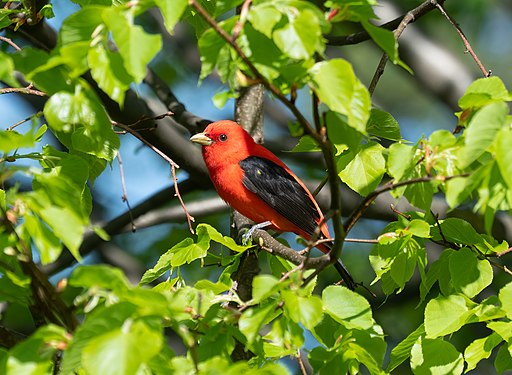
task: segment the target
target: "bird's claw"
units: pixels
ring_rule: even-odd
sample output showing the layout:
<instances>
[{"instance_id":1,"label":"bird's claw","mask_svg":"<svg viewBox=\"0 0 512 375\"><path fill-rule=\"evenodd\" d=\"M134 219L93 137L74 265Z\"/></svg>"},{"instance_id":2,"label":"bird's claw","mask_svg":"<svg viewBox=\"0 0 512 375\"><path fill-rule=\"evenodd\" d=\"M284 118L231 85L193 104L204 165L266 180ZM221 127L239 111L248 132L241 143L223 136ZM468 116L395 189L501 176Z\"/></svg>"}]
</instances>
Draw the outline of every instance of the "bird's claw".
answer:
<instances>
[{"instance_id":1,"label":"bird's claw","mask_svg":"<svg viewBox=\"0 0 512 375\"><path fill-rule=\"evenodd\" d=\"M251 238L255 230L260 229L267 227L271 225L271 221L264 221L266 222L259 223L252 226L247 232L242 235L242 246L246 246Z\"/></svg>"}]
</instances>

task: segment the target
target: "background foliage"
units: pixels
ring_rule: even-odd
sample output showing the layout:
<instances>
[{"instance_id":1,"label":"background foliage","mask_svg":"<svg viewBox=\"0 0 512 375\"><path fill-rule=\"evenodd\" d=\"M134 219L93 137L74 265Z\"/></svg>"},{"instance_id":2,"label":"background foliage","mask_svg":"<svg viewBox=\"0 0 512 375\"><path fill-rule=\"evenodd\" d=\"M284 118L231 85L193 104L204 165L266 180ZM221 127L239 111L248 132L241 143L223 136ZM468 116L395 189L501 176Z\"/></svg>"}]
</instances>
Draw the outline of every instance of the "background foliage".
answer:
<instances>
[{"instance_id":1,"label":"background foliage","mask_svg":"<svg viewBox=\"0 0 512 375\"><path fill-rule=\"evenodd\" d=\"M476 0L463 3L404 1L401 9L376 1L234 0L144 0L132 2L95 0L68 2L5 2L0 12L0 67L2 115L0 189L0 373L12 374L83 373L91 374L208 373L423 373L503 372L512 369L512 285L509 270L512 192L512 144L510 74L503 65L506 47L494 48L511 24L502 18L511 8ZM237 245L239 218L230 234L227 209L212 190L199 151L187 139L213 119L232 118L233 98L237 98L236 115L247 128L253 122L256 137L262 137L261 113L265 112L266 146L276 151L293 150L281 156L305 178L312 189L329 180L317 199L332 219L331 232L336 234L335 254L340 254L358 282L362 284L355 293L345 288L315 252L302 268L304 259L287 249L308 247L288 234L279 239L286 247L259 231L252 246ZM480 70L463 50L457 31L442 14L444 4L494 74ZM382 52L393 65L371 79ZM197 220L191 235L187 223L191 213ZM139 149L140 140L161 154L155 157L150 149ZM268 96L249 96L264 89ZM385 27L374 26L396 19Z\"/></svg>"}]
</instances>

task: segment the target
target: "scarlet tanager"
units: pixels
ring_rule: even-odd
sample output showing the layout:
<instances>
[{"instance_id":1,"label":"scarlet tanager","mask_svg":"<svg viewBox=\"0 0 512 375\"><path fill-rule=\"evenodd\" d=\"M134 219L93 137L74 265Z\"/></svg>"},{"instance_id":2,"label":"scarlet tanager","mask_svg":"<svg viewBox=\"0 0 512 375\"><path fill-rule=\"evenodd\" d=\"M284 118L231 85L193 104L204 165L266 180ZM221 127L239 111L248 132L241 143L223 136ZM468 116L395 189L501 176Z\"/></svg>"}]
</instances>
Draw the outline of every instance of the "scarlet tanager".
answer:
<instances>
[{"instance_id":1,"label":"scarlet tanager","mask_svg":"<svg viewBox=\"0 0 512 375\"><path fill-rule=\"evenodd\" d=\"M202 154L211 179L220 197L236 210L262 227L266 225L279 232L293 232L309 241L319 225L322 238L331 238L322 213L312 195L301 180L273 153L261 145L257 144L245 130L233 121L224 120L209 124L204 132L190 137L191 141L202 145ZM356 285L352 277L339 259L334 265L348 287L353 290ZM332 248L327 242L316 246L326 254Z\"/></svg>"}]
</instances>

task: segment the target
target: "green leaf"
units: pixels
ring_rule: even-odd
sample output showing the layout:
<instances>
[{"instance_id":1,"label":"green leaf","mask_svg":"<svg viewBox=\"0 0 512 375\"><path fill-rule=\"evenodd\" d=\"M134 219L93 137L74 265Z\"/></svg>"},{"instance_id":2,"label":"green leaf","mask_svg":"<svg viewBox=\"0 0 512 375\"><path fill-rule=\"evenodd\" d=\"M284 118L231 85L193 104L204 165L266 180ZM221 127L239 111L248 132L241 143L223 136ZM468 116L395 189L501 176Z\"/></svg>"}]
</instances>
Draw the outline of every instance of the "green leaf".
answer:
<instances>
[{"instance_id":1,"label":"green leaf","mask_svg":"<svg viewBox=\"0 0 512 375\"><path fill-rule=\"evenodd\" d=\"M406 229L415 236L423 238L429 238L430 236L430 226L426 221L418 219L413 219L408 224Z\"/></svg>"},{"instance_id":2,"label":"green leaf","mask_svg":"<svg viewBox=\"0 0 512 375\"><path fill-rule=\"evenodd\" d=\"M347 124L345 117L338 113L333 111L328 111L325 115L325 119L329 140L332 142L336 149L336 156L338 156L348 149L354 151L359 149L363 138L362 134Z\"/></svg>"},{"instance_id":3,"label":"green leaf","mask_svg":"<svg viewBox=\"0 0 512 375\"><path fill-rule=\"evenodd\" d=\"M478 79L473 82L467 89L464 95L459 100L459 106L464 109L475 107L482 107L488 104L499 101L506 101L511 100L510 95L504 84L500 78L496 76L490 76L492 77Z\"/></svg>"},{"instance_id":4,"label":"green leaf","mask_svg":"<svg viewBox=\"0 0 512 375\"><path fill-rule=\"evenodd\" d=\"M502 345L499 349L494 363L496 370L499 374L501 374L508 370L512 369L512 356L506 345Z\"/></svg>"},{"instance_id":5,"label":"green leaf","mask_svg":"<svg viewBox=\"0 0 512 375\"><path fill-rule=\"evenodd\" d=\"M119 104L122 109L123 106L125 93L128 89L132 81L132 78L124 67L122 58L120 54L112 52L106 49L103 44L99 43L94 47L88 49L87 61L88 61L92 76L102 90L111 98Z\"/></svg>"},{"instance_id":6,"label":"green leaf","mask_svg":"<svg viewBox=\"0 0 512 375\"><path fill-rule=\"evenodd\" d=\"M329 286L322 291L322 300L325 312L348 329L370 329L375 323L372 316L372 312L368 301L360 295L344 287L338 286Z\"/></svg>"},{"instance_id":7,"label":"green leaf","mask_svg":"<svg viewBox=\"0 0 512 375\"><path fill-rule=\"evenodd\" d=\"M512 159L512 130L509 128L505 128L498 133L496 137L495 153L496 161L500 170L501 175L507 184L509 189L512 190L512 163L510 162Z\"/></svg>"},{"instance_id":8,"label":"green leaf","mask_svg":"<svg viewBox=\"0 0 512 375\"><path fill-rule=\"evenodd\" d=\"M252 246L242 246L235 243L234 239L228 236L224 236L213 227L211 225L200 223L197 227L198 244L200 242L212 240L234 251L239 253L245 251Z\"/></svg>"},{"instance_id":9,"label":"green leaf","mask_svg":"<svg viewBox=\"0 0 512 375\"><path fill-rule=\"evenodd\" d=\"M256 303L265 299L276 293L284 287L279 281L276 277L269 275L256 275L253 280L253 301Z\"/></svg>"},{"instance_id":10,"label":"green leaf","mask_svg":"<svg viewBox=\"0 0 512 375\"><path fill-rule=\"evenodd\" d=\"M174 27L180 19L188 5L188 0L175 0L171 1L163 0L154 0L156 4L159 8L163 17L166 28L168 32L172 35Z\"/></svg>"},{"instance_id":11,"label":"green leaf","mask_svg":"<svg viewBox=\"0 0 512 375\"><path fill-rule=\"evenodd\" d=\"M103 308L98 308L89 313L84 321L73 334L73 339L68 348L64 352L62 360L61 369L62 373L67 374L77 373L82 366L82 351L93 339L113 330L120 329L125 321L130 319L137 309L136 305L123 301Z\"/></svg>"},{"instance_id":12,"label":"green leaf","mask_svg":"<svg viewBox=\"0 0 512 375\"><path fill-rule=\"evenodd\" d=\"M293 59L307 59L311 57L314 52L322 52L324 46L320 26L315 13L308 9L304 9L292 17L288 17L289 22L282 27L274 31L273 35L273 39L278 47L288 56Z\"/></svg>"},{"instance_id":13,"label":"green leaf","mask_svg":"<svg viewBox=\"0 0 512 375\"><path fill-rule=\"evenodd\" d=\"M113 374L126 375L139 373L142 364L146 363L160 351L163 343L163 338L160 332L155 331L142 322L138 321L134 322L127 320L121 329L116 329L93 338L84 346L82 357L83 365L87 372L94 374Z\"/></svg>"},{"instance_id":14,"label":"green leaf","mask_svg":"<svg viewBox=\"0 0 512 375\"><path fill-rule=\"evenodd\" d=\"M502 288L500 289L499 293L499 297L502 307L505 311L508 318L512 320L512 282L506 285Z\"/></svg>"},{"instance_id":15,"label":"green leaf","mask_svg":"<svg viewBox=\"0 0 512 375\"><path fill-rule=\"evenodd\" d=\"M349 163L339 173L340 179L348 185L352 189L360 194L360 195L365 196L372 192L379 184L386 170L385 165L385 160L383 155L384 149L380 144L373 142L366 143Z\"/></svg>"},{"instance_id":16,"label":"green leaf","mask_svg":"<svg viewBox=\"0 0 512 375\"><path fill-rule=\"evenodd\" d=\"M202 34L198 41L198 47L201 58L201 69L200 80L203 80L207 76L212 73L216 66L221 64L223 65L217 69L223 71L220 75L225 78L229 76L230 64L232 61L230 53L230 48L226 43L214 30L210 28ZM225 21L219 23L219 26L229 34L236 23L236 19L233 17Z\"/></svg>"},{"instance_id":17,"label":"green leaf","mask_svg":"<svg viewBox=\"0 0 512 375\"><path fill-rule=\"evenodd\" d=\"M495 102L487 105L478 111L471 120L465 132L465 145L462 149L458 161L461 168L465 168L480 157L494 141L500 129L508 125L507 116L509 112L509 108L507 104L503 102Z\"/></svg>"},{"instance_id":18,"label":"green leaf","mask_svg":"<svg viewBox=\"0 0 512 375\"><path fill-rule=\"evenodd\" d=\"M0 130L0 149L3 153L7 153L13 150L20 148L30 148L34 146L36 142L34 132L34 127L32 130L24 134L21 134L14 130Z\"/></svg>"},{"instance_id":19,"label":"green leaf","mask_svg":"<svg viewBox=\"0 0 512 375\"><path fill-rule=\"evenodd\" d=\"M462 374L464 366L464 361L462 355L455 348L452 344L441 339L428 339L420 337L412 349L411 354L411 367L415 375L441 375L448 374L453 375Z\"/></svg>"},{"instance_id":20,"label":"green leaf","mask_svg":"<svg viewBox=\"0 0 512 375\"><path fill-rule=\"evenodd\" d=\"M38 208L36 212L49 226L53 231L54 235L59 238L77 260L81 259L79 248L81 244L85 230L85 221L70 209L64 207L52 206L46 205L46 206ZM34 207L36 204L33 199L32 202Z\"/></svg>"},{"instance_id":21,"label":"green leaf","mask_svg":"<svg viewBox=\"0 0 512 375\"><path fill-rule=\"evenodd\" d=\"M253 307L248 309L243 312L238 322L240 331L244 334L247 339L249 345L253 343L259 335L259 332L262 326L268 323L275 317L281 313L276 311L277 301L276 302L270 303L264 306Z\"/></svg>"},{"instance_id":22,"label":"green leaf","mask_svg":"<svg viewBox=\"0 0 512 375\"><path fill-rule=\"evenodd\" d=\"M278 23L282 16L282 15L272 4L268 3L263 3L251 7L249 12L247 18L254 28L269 38L271 38L274 26Z\"/></svg>"},{"instance_id":23,"label":"green leaf","mask_svg":"<svg viewBox=\"0 0 512 375\"><path fill-rule=\"evenodd\" d=\"M371 104L369 94L366 88L356 77L351 65L346 60L340 59L332 59L328 61L317 62L310 70L312 80L312 84L318 95L319 99L327 105L330 109L348 117L347 124L363 134L366 134L366 125L370 115L370 108Z\"/></svg>"},{"instance_id":24,"label":"green leaf","mask_svg":"<svg viewBox=\"0 0 512 375\"><path fill-rule=\"evenodd\" d=\"M398 122L395 119L391 114L385 111L376 108L372 108L370 114L368 121L367 128L368 133L375 136L393 141L399 141L402 139Z\"/></svg>"},{"instance_id":25,"label":"green leaf","mask_svg":"<svg viewBox=\"0 0 512 375\"><path fill-rule=\"evenodd\" d=\"M487 327L497 333L503 340L508 341L512 338L512 326L509 321L492 321L487 324Z\"/></svg>"},{"instance_id":26,"label":"green leaf","mask_svg":"<svg viewBox=\"0 0 512 375\"><path fill-rule=\"evenodd\" d=\"M457 251L450 256L449 266L451 278L455 291L460 292L470 298L472 298L479 294L482 290L491 284L493 277L492 267L488 261L478 259L475 253L468 248L464 248L458 251Z\"/></svg>"},{"instance_id":27,"label":"green leaf","mask_svg":"<svg viewBox=\"0 0 512 375\"><path fill-rule=\"evenodd\" d=\"M469 246L481 243L483 242L481 235L476 232L472 225L463 219L455 218L447 218L440 223L440 228L436 226L432 228L432 235L435 240L442 240L444 235L444 238L448 241L458 244L469 245ZM440 231L441 231L443 236L441 235Z\"/></svg>"},{"instance_id":28,"label":"green leaf","mask_svg":"<svg viewBox=\"0 0 512 375\"><path fill-rule=\"evenodd\" d=\"M103 23L102 14L106 7L96 6L87 6L73 13L64 20L59 32L59 45L65 45L83 41L91 41L93 34L97 27Z\"/></svg>"},{"instance_id":29,"label":"green leaf","mask_svg":"<svg viewBox=\"0 0 512 375\"><path fill-rule=\"evenodd\" d=\"M88 289L98 288L98 287L116 292L128 290L129 284L123 272L119 269L105 265L90 265L88 266L80 266L74 269L69 279L69 284L73 286Z\"/></svg>"},{"instance_id":30,"label":"green leaf","mask_svg":"<svg viewBox=\"0 0 512 375\"><path fill-rule=\"evenodd\" d=\"M416 330L411 333L392 350L390 356L390 362L386 370L386 371L391 372L411 356L411 350L413 346L418 340L419 337L425 335L425 329L422 323Z\"/></svg>"},{"instance_id":31,"label":"green leaf","mask_svg":"<svg viewBox=\"0 0 512 375\"><path fill-rule=\"evenodd\" d=\"M62 143L64 143L68 148L77 150L110 161L115 157L120 143L119 139L112 129L111 123L107 114L104 108L95 95L86 88L77 85L75 95L68 92L60 92L51 96L45 105L44 110L45 117L50 127Z\"/></svg>"},{"instance_id":32,"label":"green leaf","mask_svg":"<svg viewBox=\"0 0 512 375\"><path fill-rule=\"evenodd\" d=\"M307 135L302 137L301 137L298 144L290 151L293 152L318 152L322 150L320 148L314 139L311 136Z\"/></svg>"},{"instance_id":33,"label":"green leaf","mask_svg":"<svg viewBox=\"0 0 512 375\"><path fill-rule=\"evenodd\" d=\"M39 219L32 215L24 215L25 222L25 226L37 249L40 255L42 264L45 265L53 262L58 258L62 251L62 246L58 237L43 223Z\"/></svg>"},{"instance_id":34,"label":"green leaf","mask_svg":"<svg viewBox=\"0 0 512 375\"><path fill-rule=\"evenodd\" d=\"M464 354L465 361L467 362L467 367L465 373L475 368L481 360L489 358L491 354L493 349L503 340L499 335L495 333L491 333L489 336L475 340L465 349Z\"/></svg>"},{"instance_id":35,"label":"green leaf","mask_svg":"<svg viewBox=\"0 0 512 375\"><path fill-rule=\"evenodd\" d=\"M161 36L157 35L148 34L143 30L141 26L134 25L128 13L125 13L121 7L116 8L108 8L103 13L103 20L110 31L122 57L125 69L134 79L135 83L140 83L146 75L147 66L156 54L160 51L162 44Z\"/></svg>"},{"instance_id":36,"label":"green leaf","mask_svg":"<svg viewBox=\"0 0 512 375\"><path fill-rule=\"evenodd\" d=\"M320 298L314 295L307 297L298 296L294 291L284 290L281 292L284 302L284 306L285 314L296 323L300 323L310 330L314 328L322 319L322 302Z\"/></svg>"},{"instance_id":37,"label":"green leaf","mask_svg":"<svg viewBox=\"0 0 512 375\"><path fill-rule=\"evenodd\" d=\"M12 57L8 54L0 50L0 79L8 85L14 87L18 85L18 84L14 77L14 63ZM1 24L1 19L0 21ZM0 28L1 30L1 25ZM0 17L1 18L1 14Z\"/></svg>"},{"instance_id":38,"label":"green leaf","mask_svg":"<svg viewBox=\"0 0 512 375\"><path fill-rule=\"evenodd\" d=\"M50 324L42 327L29 337L21 342L11 349L7 361L7 369L6 374L35 374L35 375L52 373L53 363L54 356L57 350L56 345L61 344L66 345L68 340L64 328Z\"/></svg>"},{"instance_id":39,"label":"green leaf","mask_svg":"<svg viewBox=\"0 0 512 375\"><path fill-rule=\"evenodd\" d=\"M409 175L414 168L416 164L415 155L416 149L411 146L400 143L393 143L389 148L389 153L387 163L387 167L391 176L397 181L400 181Z\"/></svg>"},{"instance_id":40,"label":"green leaf","mask_svg":"<svg viewBox=\"0 0 512 375\"><path fill-rule=\"evenodd\" d=\"M30 279L27 277L18 275L10 271L6 270L4 273L3 277L0 278L0 300L7 302L17 302L23 304L29 304L32 298L32 295L30 289Z\"/></svg>"},{"instance_id":41,"label":"green leaf","mask_svg":"<svg viewBox=\"0 0 512 375\"><path fill-rule=\"evenodd\" d=\"M186 238L174 246L165 253L161 255L157 263L153 268L146 271L143 276L139 284L144 285L155 280L171 269L171 268L180 266L186 263L190 263L195 260L205 257L210 246L210 240L209 236L201 235L196 244L192 238ZM208 233L205 229L203 233Z\"/></svg>"},{"instance_id":42,"label":"green leaf","mask_svg":"<svg viewBox=\"0 0 512 375\"><path fill-rule=\"evenodd\" d=\"M434 338L446 335L455 332L465 325L470 313L466 305L466 301L463 296L451 295L447 297L441 296L429 301L425 309L425 331L428 338Z\"/></svg>"}]
</instances>

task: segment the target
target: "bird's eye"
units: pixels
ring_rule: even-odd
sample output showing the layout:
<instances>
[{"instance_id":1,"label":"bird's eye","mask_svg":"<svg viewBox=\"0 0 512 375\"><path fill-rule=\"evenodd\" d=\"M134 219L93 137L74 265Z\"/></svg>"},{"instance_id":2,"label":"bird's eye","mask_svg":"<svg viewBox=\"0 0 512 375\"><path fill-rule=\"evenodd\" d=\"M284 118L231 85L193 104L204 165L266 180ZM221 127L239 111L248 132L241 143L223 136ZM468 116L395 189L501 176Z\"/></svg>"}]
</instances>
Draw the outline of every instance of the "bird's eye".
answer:
<instances>
[{"instance_id":1,"label":"bird's eye","mask_svg":"<svg viewBox=\"0 0 512 375\"><path fill-rule=\"evenodd\" d=\"M219 139L222 143L223 142L227 141L228 138L226 134L220 134Z\"/></svg>"}]
</instances>

